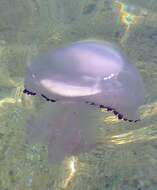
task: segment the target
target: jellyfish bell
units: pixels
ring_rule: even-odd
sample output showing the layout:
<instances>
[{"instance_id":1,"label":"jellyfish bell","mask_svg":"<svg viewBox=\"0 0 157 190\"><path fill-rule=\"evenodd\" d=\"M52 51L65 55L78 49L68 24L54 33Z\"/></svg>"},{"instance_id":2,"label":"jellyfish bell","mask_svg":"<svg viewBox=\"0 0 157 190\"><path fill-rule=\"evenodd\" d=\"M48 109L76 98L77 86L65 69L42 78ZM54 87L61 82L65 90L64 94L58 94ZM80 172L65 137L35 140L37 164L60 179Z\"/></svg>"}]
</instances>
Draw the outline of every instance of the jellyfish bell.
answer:
<instances>
[{"instance_id":1,"label":"jellyfish bell","mask_svg":"<svg viewBox=\"0 0 157 190\"><path fill-rule=\"evenodd\" d=\"M42 56L37 59L28 67L25 80L25 88L24 92L28 94L41 96L48 101L54 102L58 101L71 102L86 102L97 106L106 108L121 119L123 118L126 121L136 121L139 119L138 110L139 106L143 104L144 100L144 88L142 80L137 70L133 64L131 64L125 54L120 51L119 49L108 43L97 40L85 40L83 41L75 42L61 48L57 49Z\"/></svg>"},{"instance_id":2,"label":"jellyfish bell","mask_svg":"<svg viewBox=\"0 0 157 190\"><path fill-rule=\"evenodd\" d=\"M97 136L97 127L100 123L100 112L95 112L95 107L105 108L113 113L120 119L131 122L139 120L138 110L139 106L143 104L144 98L144 89L142 80L137 70L133 64L130 64L126 56L117 48L108 43L95 40L85 40L83 41L75 42L51 52L51 51L33 61L27 68L24 86L25 86L24 93L35 96L36 95L41 97L46 100L45 108L40 111L35 118L31 116L27 124L27 140L30 142L45 142L48 146L48 157L51 163L55 163L63 161L66 156L76 155L80 153L89 151L99 143ZM56 102L54 104L50 102Z\"/></svg>"}]
</instances>

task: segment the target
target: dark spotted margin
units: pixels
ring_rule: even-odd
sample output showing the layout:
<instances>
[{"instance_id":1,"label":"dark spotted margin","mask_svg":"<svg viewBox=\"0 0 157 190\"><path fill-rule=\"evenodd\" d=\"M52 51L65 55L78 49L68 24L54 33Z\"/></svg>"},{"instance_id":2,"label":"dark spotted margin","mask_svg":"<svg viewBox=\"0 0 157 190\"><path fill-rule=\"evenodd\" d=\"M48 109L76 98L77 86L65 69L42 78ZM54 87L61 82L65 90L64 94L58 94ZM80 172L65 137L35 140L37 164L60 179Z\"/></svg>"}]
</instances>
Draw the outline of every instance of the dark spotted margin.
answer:
<instances>
[{"instance_id":1,"label":"dark spotted margin","mask_svg":"<svg viewBox=\"0 0 157 190\"><path fill-rule=\"evenodd\" d=\"M117 111L113 108L109 107L110 106L99 105L93 102L86 101L85 103L92 105L98 106L99 108L104 109L105 109L110 112L110 111L115 115L119 118L118 119L130 122L136 122L141 120L137 119L139 120L130 120L126 118L124 118L122 114Z\"/></svg>"},{"instance_id":2,"label":"dark spotted margin","mask_svg":"<svg viewBox=\"0 0 157 190\"><path fill-rule=\"evenodd\" d=\"M43 94L40 95L45 99L45 100L53 102L56 102L56 100L52 99L50 99Z\"/></svg>"},{"instance_id":3,"label":"dark spotted margin","mask_svg":"<svg viewBox=\"0 0 157 190\"><path fill-rule=\"evenodd\" d=\"M35 95L37 94L35 93L34 93L26 89L24 89L23 92L24 93L28 95L36 96Z\"/></svg>"},{"instance_id":4,"label":"dark spotted margin","mask_svg":"<svg viewBox=\"0 0 157 190\"><path fill-rule=\"evenodd\" d=\"M139 120L130 120L126 118L124 118L122 114L117 111L113 108L109 107L110 106L99 105L93 102L86 101L84 102L90 105L97 106L102 109L106 109L107 111L111 111L112 113L118 117L118 119L130 122L136 122L141 120L137 119ZM35 96L36 94L36 93L29 91L31 90L24 89L23 92L24 93L28 95L30 95ZM41 94L41 98L42 96L46 101L55 102L57 101L53 99L51 99L47 97L43 94Z\"/></svg>"},{"instance_id":5,"label":"dark spotted margin","mask_svg":"<svg viewBox=\"0 0 157 190\"><path fill-rule=\"evenodd\" d=\"M26 89L24 89L23 92L24 93L28 95L36 96L35 95L37 94ZM56 102L56 100L52 99L50 99L44 95L42 93L41 96L42 97L47 101Z\"/></svg>"}]
</instances>

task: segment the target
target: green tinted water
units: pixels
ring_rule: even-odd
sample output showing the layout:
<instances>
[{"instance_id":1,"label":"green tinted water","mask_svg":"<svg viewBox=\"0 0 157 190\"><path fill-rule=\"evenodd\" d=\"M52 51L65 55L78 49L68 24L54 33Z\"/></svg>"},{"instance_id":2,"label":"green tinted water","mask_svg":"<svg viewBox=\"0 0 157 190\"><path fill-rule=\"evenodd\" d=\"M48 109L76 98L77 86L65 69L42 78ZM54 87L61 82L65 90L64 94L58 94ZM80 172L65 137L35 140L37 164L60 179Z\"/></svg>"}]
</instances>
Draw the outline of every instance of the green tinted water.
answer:
<instances>
[{"instance_id":1,"label":"green tinted water","mask_svg":"<svg viewBox=\"0 0 157 190\"><path fill-rule=\"evenodd\" d=\"M144 0L129 0L127 1L105 0L28 0L0 0L0 190L75 190L157 190L157 78L157 12L157 2L153 0L148 1ZM26 65L37 55L46 51L57 47L68 42L75 41L88 38L96 38L110 41L119 44L127 53L139 69L144 81L146 88L146 100L145 105L140 108L142 121L136 124L132 124L124 122L119 122L111 115L105 112L103 117L100 135L101 139L101 144L90 153L82 154L77 158L70 158L59 165L52 165L47 162L47 147L40 144L27 144L25 127L30 114L35 115L38 109L42 109L44 102L40 98L34 97L28 97L22 94L25 71Z\"/></svg>"}]
</instances>

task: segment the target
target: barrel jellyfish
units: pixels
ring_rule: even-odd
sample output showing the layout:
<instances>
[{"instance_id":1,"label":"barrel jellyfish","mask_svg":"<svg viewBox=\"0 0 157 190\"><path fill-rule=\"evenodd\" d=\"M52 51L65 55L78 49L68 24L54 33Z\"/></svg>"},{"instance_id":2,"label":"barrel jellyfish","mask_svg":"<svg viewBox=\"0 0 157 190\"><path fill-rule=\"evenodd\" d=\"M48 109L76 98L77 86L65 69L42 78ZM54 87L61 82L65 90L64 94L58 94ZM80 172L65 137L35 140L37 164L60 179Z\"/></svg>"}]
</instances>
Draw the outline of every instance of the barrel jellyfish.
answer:
<instances>
[{"instance_id":1,"label":"barrel jellyfish","mask_svg":"<svg viewBox=\"0 0 157 190\"><path fill-rule=\"evenodd\" d=\"M144 88L142 80L135 66L130 61L124 53L116 47L109 43L96 40L85 40L73 43L72 43L45 54L34 60L27 68L24 86L25 88L23 92L28 95L39 96L46 100L48 105L45 111L41 113L40 117L35 121L31 121L29 125L32 131L32 138L37 137L45 140L48 144L48 149L50 160L63 160L65 156L69 156L84 151L90 150L96 143L96 139L94 134L94 130L90 130L93 121L88 115L88 113L96 112L97 108L103 108L117 116L118 118L127 122L135 122L139 120L138 108L144 103ZM35 135L36 132L39 135Z\"/></svg>"}]
</instances>

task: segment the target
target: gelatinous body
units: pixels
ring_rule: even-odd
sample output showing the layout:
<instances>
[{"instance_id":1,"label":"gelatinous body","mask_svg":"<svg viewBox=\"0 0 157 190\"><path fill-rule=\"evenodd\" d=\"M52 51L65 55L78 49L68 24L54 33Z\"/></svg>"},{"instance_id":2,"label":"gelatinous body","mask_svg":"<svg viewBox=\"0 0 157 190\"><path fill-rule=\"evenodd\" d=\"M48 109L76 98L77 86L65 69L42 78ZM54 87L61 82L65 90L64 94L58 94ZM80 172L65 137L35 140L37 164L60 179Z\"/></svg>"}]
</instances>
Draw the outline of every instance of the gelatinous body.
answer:
<instances>
[{"instance_id":1,"label":"gelatinous body","mask_svg":"<svg viewBox=\"0 0 157 190\"><path fill-rule=\"evenodd\" d=\"M93 107L104 108L116 115L120 119L131 122L136 122L139 118L137 111L139 106L144 102L144 90L141 78L136 68L132 65L124 54L119 50L108 43L92 40L73 43L46 54L33 61L28 67L25 79L25 88L23 92L29 95L40 96L47 101L44 109L38 113L38 116L34 118L31 116L27 124L28 140L31 142L35 142L39 141L48 144L48 155L51 162L56 163L64 160L65 157L77 154L91 150L99 142L97 138L97 131L100 120L98 114L100 115L104 113L95 112Z\"/></svg>"},{"instance_id":2,"label":"gelatinous body","mask_svg":"<svg viewBox=\"0 0 157 190\"><path fill-rule=\"evenodd\" d=\"M144 102L144 90L141 78L137 70L132 63L131 65L126 56L119 50L110 44L96 40L83 40L85 41L76 42L48 53L40 57L34 61L32 63L28 68L25 80L25 88L24 92L28 94L41 96L48 101L55 102L55 101L74 102L88 102L89 104L97 106L101 108L107 108L108 111L112 111L119 119L123 119L129 121L137 121L139 118L137 111L139 106Z\"/></svg>"}]
</instances>

